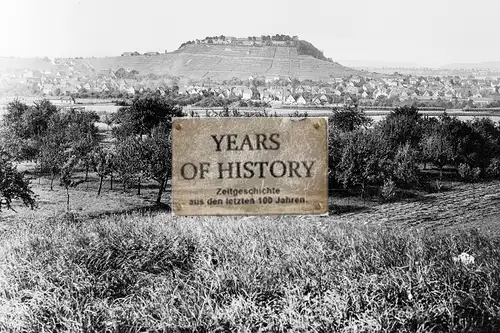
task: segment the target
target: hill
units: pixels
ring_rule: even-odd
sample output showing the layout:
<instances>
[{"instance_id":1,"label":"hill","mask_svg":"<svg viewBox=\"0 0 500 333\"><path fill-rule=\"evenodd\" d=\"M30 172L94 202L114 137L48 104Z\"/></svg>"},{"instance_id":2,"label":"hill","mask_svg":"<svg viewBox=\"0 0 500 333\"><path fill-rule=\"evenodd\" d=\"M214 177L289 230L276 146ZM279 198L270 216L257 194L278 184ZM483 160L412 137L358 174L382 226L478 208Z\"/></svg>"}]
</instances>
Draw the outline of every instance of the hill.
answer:
<instances>
[{"instance_id":1,"label":"hill","mask_svg":"<svg viewBox=\"0 0 500 333\"><path fill-rule=\"evenodd\" d=\"M341 65L330 60L322 60L323 54L315 48L305 47L303 43L298 46L257 46L193 44L188 44L173 52L164 54L92 58L58 59L54 61L39 59L0 58L0 71L17 72L25 69L55 72L61 70L59 64L71 62L71 67L87 71L91 74L111 70L115 71L121 68L137 71L141 74L169 75L194 79L210 79L214 81L228 80L233 78L246 79L250 76L273 79L277 77L304 80L325 81L332 77L341 77L350 75L367 74Z\"/></svg>"},{"instance_id":2,"label":"hill","mask_svg":"<svg viewBox=\"0 0 500 333\"><path fill-rule=\"evenodd\" d=\"M343 76L359 74L360 72L343 66L337 63L318 59L309 55L299 55L296 47L263 46L259 47L232 45L189 44L172 53L150 56L132 56L85 59L97 70L105 70L110 68L114 70L121 68L133 69L142 74L152 73L159 74L167 74L194 79L211 79L215 81L220 81L234 78L247 79L250 75L267 78L284 77L296 78L300 80L310 79L315 81L327 80L331 77Z\"/></svg>"}]
</instances>

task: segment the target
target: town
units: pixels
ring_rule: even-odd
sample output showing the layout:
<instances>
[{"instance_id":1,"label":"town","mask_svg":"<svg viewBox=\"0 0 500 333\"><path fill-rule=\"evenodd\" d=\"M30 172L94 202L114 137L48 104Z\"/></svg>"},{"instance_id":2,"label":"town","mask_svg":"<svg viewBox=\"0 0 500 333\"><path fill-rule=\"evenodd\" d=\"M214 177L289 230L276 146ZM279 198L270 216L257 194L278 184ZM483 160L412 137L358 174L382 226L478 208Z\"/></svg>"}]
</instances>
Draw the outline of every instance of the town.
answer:
<instances>
[{"instance_id":1,"label":"town","mask_svg":"<svg viewBox=\"0 0 500 333\"><path fill-rule=\"evenodd\" d=\"M326 82L300 81L294 78L286 77L265 78L251 75L245 80L236 79L217 82L163 76L143 75L134 70L124 69L96 73L85 67L77 67L74 59L56 59L51 61L66 70L46 71L26 69L16 74L0 73L0 87L10 86L11 90L3 91L3 97L30 96L55 100L55 104L74 104L76 98L116 99L127 98L147 92L156 92L162 95L172 89L180 95L191 97L194 106L213 107L222 106L232 101L264 102L268 105L325 106L356 103L360 105L389 106L396 106L401 103L415 102L424 103L430 106L454 105L473 107L500 107L499 77L449 76L436 77L398 74L394 75L368 76L353 75L345 77L333 77ZM12 87L18 89L13 92Z\"/></svg>"}]
</instances>

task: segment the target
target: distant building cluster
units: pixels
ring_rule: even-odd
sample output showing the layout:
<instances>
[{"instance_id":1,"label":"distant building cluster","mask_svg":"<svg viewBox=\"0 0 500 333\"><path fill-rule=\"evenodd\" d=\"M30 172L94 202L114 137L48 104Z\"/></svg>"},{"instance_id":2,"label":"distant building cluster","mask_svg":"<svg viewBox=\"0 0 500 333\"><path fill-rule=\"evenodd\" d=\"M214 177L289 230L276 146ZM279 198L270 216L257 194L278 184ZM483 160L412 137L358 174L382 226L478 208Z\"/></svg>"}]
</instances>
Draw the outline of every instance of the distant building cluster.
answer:
<instances>
[{"instance_id":1,"label":"distant building cluster","mask_svg":"<svg viewBox=\"0 0 500 333\"><path fill-rule=\"evenodd\" d=\"M266 79L264 85L254 86L255 77L249 76L249 85L243 86L222 85L209 88L201 85L191 85L180 88L180 92L189 95L203 94L204 91L221 98L228 98L235 96L245 99L257 99L261 101L272 103L279 103L287 105L333 105L341 103L349 103L355 101L368 105L384 99L395 101L404 101L408 100L425 101L439 100L446 101L470 101L477 105L483 106L500 99L499 89L500 85L500 80L489 78L482 79L451 77L438 78L434 77L420 77L408 76L392 78L373 78L357 76L331 78L328 82L318 83L307 82L306 84L289 79L271 78Z\"/></svg>"},{"instance_id":2,"label":"distant building cluster","mask_svg":"<svg viewBox=\"0 0 500 333\"><path fill-rule=\"evenodd\" d=\"M193 41L189 41L181 45L181 47L188 44L204 44L227 45L254 46L296 46L299 40L298 36L279 35L271 36L250 36L245 38L228 36L221 35L221 36L206 37L203 39L197 39Z\"/></svg>"},{"instance_id":3,"label":"distant building cluster","mask_svg":"<svg viewBox=\"0 0 500 333\"><path fill-rule=\"evenodd\" d=\"M385 100L396 101L414 100L419 101L468 101L479 106L484 106L494 101L500 100L499 88L500 84L499 78L466 76L428 76L406 75L370 76L353 75L345 77L332 77L326 82L301 81L285 77L264 77L256 74L236 83L232 81L206 84L202 81L194 82L188 85L179 84L179 93L189 95L208 94L222 98L240 97L244 99L291 105L333 105L339 103L359 102L368 105ZM0 72L0 87L20 86L23 91L17 94L44 96L59 96L62 103L73 103L72 94L111 94L133 95L156 89L164 94L166 85L173 85L172 81L156 80L148 75L137 76L139 72L129 69L96 71L87 59L56 59L44 70L25 69L17 72ZM244 40L229 37L220 38L216 41L229 40L233 43L242 42Z\"/></svg>"}]
</instances>

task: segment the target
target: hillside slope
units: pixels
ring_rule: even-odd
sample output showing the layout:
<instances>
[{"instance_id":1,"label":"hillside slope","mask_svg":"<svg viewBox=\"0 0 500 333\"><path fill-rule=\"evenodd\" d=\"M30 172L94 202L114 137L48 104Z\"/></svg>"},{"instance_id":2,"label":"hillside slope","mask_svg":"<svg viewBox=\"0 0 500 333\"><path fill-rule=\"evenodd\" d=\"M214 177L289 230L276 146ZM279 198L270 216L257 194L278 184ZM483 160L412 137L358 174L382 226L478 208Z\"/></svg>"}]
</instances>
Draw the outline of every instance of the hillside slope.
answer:
<instances>
[{"instance_id":1,"label":"hillside slope","mask_svg":"<svg viewBox=\"0 0 500 333\"><path fill-rule=\"evenodd\" d=\"M310 56L298 55L296 47L256 47L225 45L188 45L172 53L153 56L114 57L104 58L95 58L85 59L97 70L105 70L110 68L114 70L121 68L134 69L143 74L151 73L160 74L168 74L196 79L204 79L209 78L216 81L230 79L234 77L241 79L246 79L251 75L268 78L281 77L288 77L303 80L308 79L315 80L326 80L332 77L344 76L353 74L357 74L361 72L342 66L337 63L320 60Z\"/></svg>"},{"instance_id":2,"label":"hillside slope","mask_svg":"<svg viewBox=\"0 0 500 333\"><path fill-rule=\"evenodd\" d=\"M341 65L337 63L318 59L310 55L299 55L296 47L221 45L193 44L185 46L171 53L148 56L142 55L93 58L59 59L54 60L37 58L0 58L0 72L15 73L20 74L25 69L56 73L62 70L69 74L67 66L75 68L81 75L90 76L94 73L111 70L115 71L121 68L129 70L135 70L144 75L152 73L160 75L164 74L195 79L210 79L214 81L229 80L233 78L246 80L251 75L262 78L273 79L277 77L303 80L310 79L314 81L327 80L332 77L340 77L359 74L371 75L367 72L362 72Z\"/></svg>"}]
</instances>

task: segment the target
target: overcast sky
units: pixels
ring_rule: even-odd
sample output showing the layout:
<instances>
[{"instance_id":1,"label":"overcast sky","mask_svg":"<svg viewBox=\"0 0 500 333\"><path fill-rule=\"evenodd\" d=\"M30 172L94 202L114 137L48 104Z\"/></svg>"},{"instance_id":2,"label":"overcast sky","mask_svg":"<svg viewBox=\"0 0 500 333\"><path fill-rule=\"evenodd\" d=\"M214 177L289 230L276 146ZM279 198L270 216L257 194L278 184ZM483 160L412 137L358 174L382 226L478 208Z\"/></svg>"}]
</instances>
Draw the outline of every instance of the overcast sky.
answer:
<instances>
[{"instance_id":1,"label":"overcast sky","mask_svg":"<svg viewBox=\"0 0 500 333\"><path fill-rule=\"evenodd\" d=\"M238 36L242 37L281 34L297 35L302 39L308 40L334 60L348 65L370 63L397 63L436 66L458 62L500 61L500 0L424 0L414 1L392 0L345 0L341 1L311 0L139 0L0 0L0 56L12 56L31 57L39 56L58 57L116 56L125 51L174 51L182 42L214 35Z\"/></svg>"}]
</instances>

